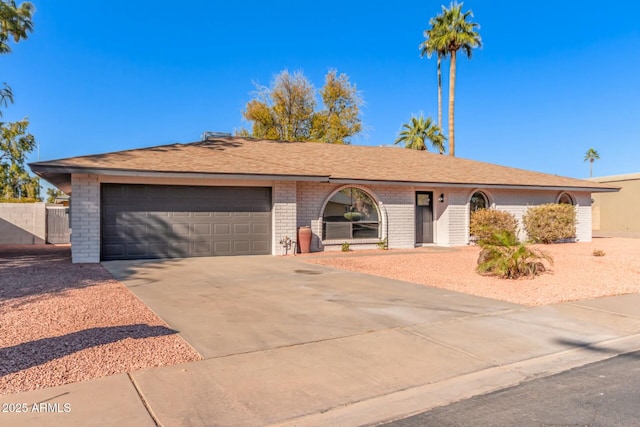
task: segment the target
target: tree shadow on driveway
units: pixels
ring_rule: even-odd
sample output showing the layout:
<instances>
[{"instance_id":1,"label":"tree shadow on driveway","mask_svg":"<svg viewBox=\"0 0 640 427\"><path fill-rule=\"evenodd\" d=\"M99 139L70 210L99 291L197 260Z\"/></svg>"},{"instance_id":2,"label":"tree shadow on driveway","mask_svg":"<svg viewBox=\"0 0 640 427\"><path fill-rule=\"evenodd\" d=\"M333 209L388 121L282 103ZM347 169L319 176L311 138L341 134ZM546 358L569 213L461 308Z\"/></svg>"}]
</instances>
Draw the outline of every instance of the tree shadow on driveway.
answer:
<instances>
[{"instance_id":1,"label":"tree shadow on driveway","mask_svg":"<svg viewBox=\"0 0 640 427\"><path fill-rule=\"evenodd\" d=\"M129 338L138 339L176 334L175 330L162 326L152 326L145 324L133 324L131 325L92 328L56 337L45 338L23 343L13 346L0 349L0 377L46 363L51 361L85 349L115 342Z\"/></svg>"},{"instance_id":2,"label":"tree shadow on driveway","mask_svg":"<svg viewBox=\"0 0 640 427\"><path fill-rule=\"evenodd\" d=\"M103 283L114 279L100 264L71 264L70 246L41 245L23 246L16 245L8 246L2 245L0 249L0 302L15 299L21 299L27 297L38 297L57 294L68 290L85 288Z\"/></svg>"}]
</instances>

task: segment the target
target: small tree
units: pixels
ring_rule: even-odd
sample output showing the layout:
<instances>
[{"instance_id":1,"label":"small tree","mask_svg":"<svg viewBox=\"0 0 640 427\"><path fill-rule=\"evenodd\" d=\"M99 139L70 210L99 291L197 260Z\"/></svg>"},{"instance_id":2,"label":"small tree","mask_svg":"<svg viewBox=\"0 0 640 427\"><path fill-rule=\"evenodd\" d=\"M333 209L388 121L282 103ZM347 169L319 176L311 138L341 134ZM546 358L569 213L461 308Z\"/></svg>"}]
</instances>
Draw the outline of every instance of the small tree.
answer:
<instances>
[{"instance_id":1,"label":"small tree","mask_svg":"<svg viewBox=\"0 0 640 427\"><path fill-rule=\"evenodd\" d=\"M403 124L402 129L393 144L403 143L406 148L420 150L428 150L427 145L428 140L434 149L438 150L440 154L444 154L445 148L444 143L446 139L437 125L432 121L431 116L425 119L422 114L418 117L412 116L411 121Z\"/></svg>"},{"instance_id":2,"label":"small tree","mask_svg":"<svg viewBox=\"0 0 640 427\"><path fill-rule=\"evenodd\" d=\"M535 276L547 270L542 261L545 260L552 265L554 260L548 255L542 251L530 247L526 244L518 241L515 233L507 231L502 231L494 234L491 238L483 240L480 244L482 248L478 262L477 271L482 274L495 275L501 278L510 279L515 279L528 276Z\"/></svg>"},{"instance_id":3,"label":"small tree","mask_svg":"<svg viewBox=\"0 0 640 427\"><path fill-rule=\"evenodd\" d=\"M36 145L34 137L26 131L29 123L26 118L20 121L9 123L0 122L0 199L14 201L39 200L39 178L30 176L25 167L26 155L32 151ZM34 10L33 5L28 2L23 2L18 6L14 0L0 0L0 54L11 53L11 48L9 44L11 40L16 43L28 37L28 33L33 31L32 15ZM5 107L14 100L13 93L10 87L5 83L0 90L0 106Z\"/></svg>"},{"instance_id":4,"label":"small tree","mask_svg":"<svg viewBox=\"0 0 640 427\"><path fill-rule=\"evenodd\" d=\"M50 204L51 204L55 203L56 199L57 198L65 195L65 193L58 189L52 188L47 188L46 192L47 196L46 202Z\"/></svg>"},{"instance_id":5,"label":"small tree","mask_svg":"<svg viewBox=\"0 0 640 427\"><path fill-rule=\"evenodd\" d=\"M340 144L348 144L351 137L361 131L360 107L363 103L354 85L350 83L346 74L338 74L336 70L330 70L325 77L325 84L318 92L300 70L292 74L285 70L275 77L271 87L258 87L257 97L248 102L242 116L251 123L251 130L241 129L235 133L240 136L288 141L315 141ZM318 104L321 108L317 109Z\"/></svg>"},{"instance_id":6,"label":"small tree","mask_svg":"<svg viewBox=\"0 0 640 427\"><path fill-rule=\"evenodd\" d=\"M34 149L36 145L33 135L27 133L27 128L29 123L27 119L11 123L0 123L0 196L4 199L18 199L22 198L39 199L39 178L30 176L25 168L26 155Z\"/></svg>"},{"instance_id":7,"label":"small tree","mask_svg":"<svg viewBox=\"0 0 640 427\"><path fill-rule=\"evenodd\" d=\"M576 235L576 212L574 206L567 204L554 204L556 203L530 207L522 218L523 222L524 228L530 240L537 243L543 243L547 244L563 240L574 238Z\"/></svg>"}]
</instances>

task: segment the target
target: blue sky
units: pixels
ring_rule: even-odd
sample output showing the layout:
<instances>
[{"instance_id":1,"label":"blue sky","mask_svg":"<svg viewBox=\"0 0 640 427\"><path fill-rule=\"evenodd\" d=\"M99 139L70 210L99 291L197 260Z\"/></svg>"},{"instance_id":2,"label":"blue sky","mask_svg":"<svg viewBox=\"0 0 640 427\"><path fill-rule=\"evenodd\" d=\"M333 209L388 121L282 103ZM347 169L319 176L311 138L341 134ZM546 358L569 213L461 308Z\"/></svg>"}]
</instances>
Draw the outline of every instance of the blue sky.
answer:
<instances>
[{"instance_id":1,"label":"blue sky","mask_svg":"<svg viewBox=\"0 0 640 427\"><path fill-rule=\"evenodd\" d=\"M347 74L365 99L362 118L366 130L352 141L360 145L387 145L393 143L403 122L419 112L437 118L436 60L420 59L418 46L429 20L449 1L344 1L302 2L298 1L242 2L192 0L188 2L99 0L35 0L35 31L9 54L0 56L2 79L11 85L17 102L4 111L4 121L30 117L30 129L40 144L39 157L44 160L172 143L197 141L204 130L230 132L247 124L240 113L254 90L253 81L267 86L281 69L302 70L318 88L330 67ZM464 9L473 9L484 45L471 59L459 58L456 97L456 156L577 178L589 177L589 167L582 157L593 146L602 158L594 163L594 176L640 172L640 2L516 1L477 0L464 2ZM445 92L449 66L444 64ZM37 161L36 152L28 160Z\"/></svg>"}]
</instances>

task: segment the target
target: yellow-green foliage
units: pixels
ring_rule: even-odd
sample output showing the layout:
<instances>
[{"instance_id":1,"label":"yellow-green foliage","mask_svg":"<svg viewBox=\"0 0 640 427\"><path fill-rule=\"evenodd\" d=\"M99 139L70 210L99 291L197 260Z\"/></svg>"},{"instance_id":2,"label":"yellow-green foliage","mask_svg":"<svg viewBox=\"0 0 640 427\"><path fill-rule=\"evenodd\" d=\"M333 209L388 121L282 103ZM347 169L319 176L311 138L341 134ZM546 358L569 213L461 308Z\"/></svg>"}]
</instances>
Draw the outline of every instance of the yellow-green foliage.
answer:
<instances>
[{"instance_id":1,"label":"yellow-green foliage","mask_svg":"<svg viewBox=\"0 0 640 427\"><path fill-rule=\"evenodd\" d=\"M276 76L270 88L260 87L256 98L248 102L242 114L245 119L251 123L251 129L242 129L236 132L238 136L291 141L312 141L339 144L348 144L351 138L362 130L360 115L360 107L363 103L355 85L351 84L346 74L340 74L335 70L329 70L325 77L325 85L317 91L310 81L299 71L292 74L285 70Z\"/></svg>"},{"instance_id":2,"label":"yellow-green foliage","mask_svg":"<svg viewBox=\"0 0 640 427\"><path fill-rule=\"evenodd\" d=\"M508 231L502 231L493 235L491 238L483 240L480 244L482 248L478 262L477 272L486 275L493 275L507 279L516 279L522 277L535 276L547 270L542 261L546 260L549 264L553 264L553 259L544 252L531 247L525 243L518 242L515 234Z\"/></svg>"},{"instance_id":3,"label":"yellow-green foliage","mask_svg":"<svg viewBox=\"0 0 640 427\"><path fill-rule=\"evenodd\" d=\"M524 228L530 240L537 243L551 243L566 239L570 239L576 237L576 212L574 206L567 204L557 204L547 204L529 208L523 218L523 222Z\"/></svg>"},{"instance_id":4,"label":"yellow-green foliage","mask_svg":"<svg viewBox=\"0 0 640 427\"><path fill-rule=\"evenodd\" d=\"M478 239L478 243L492 238L496 233L505 232L509 232L516 236L517 225L517 221L513 215L507 212L494 209L480 209L471 213L470 222L470 234Z\"/></svg>"}]
</instances>

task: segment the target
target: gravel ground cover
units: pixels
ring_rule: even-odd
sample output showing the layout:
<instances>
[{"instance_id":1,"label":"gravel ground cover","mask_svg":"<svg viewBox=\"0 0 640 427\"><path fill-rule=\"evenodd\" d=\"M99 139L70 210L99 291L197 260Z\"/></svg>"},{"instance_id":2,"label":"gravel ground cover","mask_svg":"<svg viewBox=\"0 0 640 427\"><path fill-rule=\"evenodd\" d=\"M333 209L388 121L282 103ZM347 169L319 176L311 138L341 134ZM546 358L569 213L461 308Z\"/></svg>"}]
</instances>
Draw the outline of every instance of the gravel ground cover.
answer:
<instances>
[{"instance_id":1,"label":"gravel ground cover","mask_svg":"<svg viewBox=\"0 0 640 427\"><path fill-rule=\"evenodd\" d=\"M594 238L592 242L584 242L535 246L553 257L554 265L545 273L532 279L509 280L483 276L475 272L480 248L476 246L449 248L425 248L408 251L384 251L378 250L308 254L303 256L308 262L456 291L530 306L534 306L632 293L640 293L640 239L624 238ZM605 255L598 257L593 255L595 249L604 251Z\"/></svg>"},{"instance_id":2,"label":"gravel ground cover","mask_svg":"<svg viewBox=\"0 0 640 427\"><path fill-rule=\"evenodd\" d=\"M71 264L69 246L0 246L0 394L8 394L64 384L151 367L201 360L201 356L138 299L121 283L117 281L99 264Z\"/></svg>"}]
</instances>

